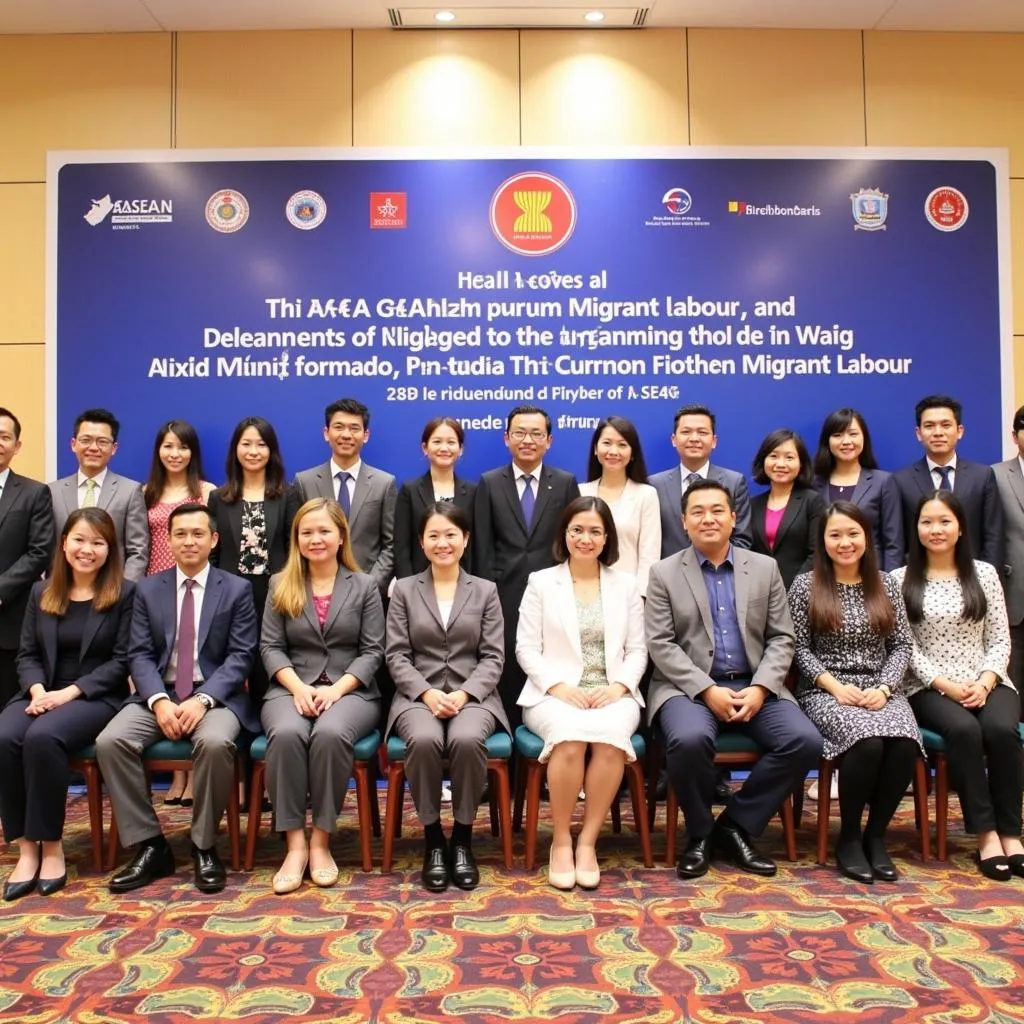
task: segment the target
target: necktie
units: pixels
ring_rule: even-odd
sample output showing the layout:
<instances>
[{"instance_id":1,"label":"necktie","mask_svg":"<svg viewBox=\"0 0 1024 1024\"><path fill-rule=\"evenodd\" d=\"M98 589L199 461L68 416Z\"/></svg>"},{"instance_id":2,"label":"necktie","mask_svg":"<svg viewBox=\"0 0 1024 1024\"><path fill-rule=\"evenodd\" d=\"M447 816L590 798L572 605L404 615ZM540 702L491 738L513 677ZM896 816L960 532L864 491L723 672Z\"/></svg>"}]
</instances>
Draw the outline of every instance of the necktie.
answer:
<instances>
[{"instance_id":1,"label":"necktie","mask_svg":"<svg viewBox=\"0 0 1024 1024\"><path fill-rule=\"evenodd\" d=\"M95 480L90 478L85 481L85 493L82 508L96 507L96 496L97 486Z\"/></svg>"},{"instance_id":2,"label":"necktie","mask_svg":"<svg viewBox=\"0 0 1024 1024\"><path fill-rule=\"evenodd\" d=\"M689 487L695 480L701 479L700 473L692 472L687 475L685 482L685 487Z\"/></svg>"},{"instance_id":3,"label":"necktie","mask_svg":"<svg viewBox=\"0 0 1024 1024\"><path fill-rule=\"evenodd\" d=\"M178 646L175 682L175 692L180 702L191 697L194 683L195 610L193 590L195 580L186 579L178 630Z\"/></svg>"},{"instance_id":4,"label":"necktie","mask_svg":"<svg viewBox=\"0 0 1024 1024\"><path fill-rule=\"evenodd\" d=\"M351 506L347 483L353 476L349 473L344 471L340 471L336 474L336 478L339 482L338 497L338 501L347 519L349 518L351 510Z\"/></svg>"},{"instance_id":5,"label":"necktie","mask_svg":"<svg viewBox=\"0 0 1024 1024\"><path fill-rule=\"evenodd\" d=\"M535 496L533 490L533 479L532 475L525 475L523 479L525 484L521 500L521 506L525 523L528 529L531 525L535 502Z\"/></svg>"},{"instance_id":6,"label":"necktie","mask_svg":"<svg viewBox=\"0 0 1024 1024\"><path fill-rule=\"evenodd\" d=\"M936 469L941 478L941 482L938 489L942 491L952 491L952 488L950 484L950 475L952 471L952 467L948 466L937 466Z\"/></svg>"}]
</instances>

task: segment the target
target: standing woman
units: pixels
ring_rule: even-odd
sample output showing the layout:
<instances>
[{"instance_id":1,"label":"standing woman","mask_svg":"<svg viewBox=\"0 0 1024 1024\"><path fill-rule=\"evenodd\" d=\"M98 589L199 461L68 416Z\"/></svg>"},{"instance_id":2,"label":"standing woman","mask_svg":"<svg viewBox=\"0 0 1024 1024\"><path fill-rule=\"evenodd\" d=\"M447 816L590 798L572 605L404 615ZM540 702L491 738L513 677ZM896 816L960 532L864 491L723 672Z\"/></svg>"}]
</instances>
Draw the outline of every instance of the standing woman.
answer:
<instances>
[{"instance_id":1,"label":"standing woman","mask_svg":"<svg viewBox=\"0 0 1024 1024\"><path fill-rule=\"evenodd\" d=\"M908 682L910 702L919 723L946 739L950 779L960 798L966 831L977 836L980 873L995 880L1007 881L1015 874L1024 878L1024 847L1021 842L1021 815L1024 772L1018 723L1021 699L1007 673L1010 637L1003 591L995 567L971 557L969 537L962 504L952 491L937 491L922 498L916 511L917 536L910 542L908 565L892 574L901 585L914 638Z\"/></svg>"},{"instance_id":2,"label":"standing woman","mask_svg":"<svg viewBox=\"0 0 1024 1024\"><path fill-rule=\"evenodd\" d=\"M608 506L600 497L580 496L567 504L559 523L554 549L559 565L530 574L520 610L516 647L517 658L527 678L518 702L524 708L523 723L545 742L539 760L546 763L553 827L548 876L550 884L558 889L595 888L601 881L595 847L602 825L621 784L625 762L635 760L631 737L638 727L643 700L638 690L647 662L642 603L635 578L608 568L617 560L618 546L615 522ZM570 826L580 789L585 789L583 821L574 856Z\"/></svg>"},{"instance_id":3,"label":"standing woman","mask_svg":"<svg viewBox=\"0 0 1024 1024\"><path fill-rule=\"evenodd\" d=\"M226 467L226 484L209 495L208 506L217 523L219 541L211 553L211 563L226 571L247 579L252 586L258 626L262 624L270 577L285 568L292 522L299 503L298 491L288 486L276 432L267 420L254 416L243 419L236 427L229 443ZM269 682L258 657L249 678L249 694L256 708L260 707Z\"/></svg>"},{"instance_id":4,"label":"standing woman","mask_svg":"<svg viewBox=\"0 0 1024 1024\"><path fill-rule=\"evenodd\" d=\"M417 812L426 829L422 882L429 891L443 891L450 880L461 889L474 889L480 876L471 850L472 828L487 776L486 739L498 729L511 730L497 690L504 662L504 622L495 583L468 574L459 567L470 537L468 516L450 501L428 504L419 521L419 541L429 566L423 573L397 581L388 609L386 661L397 691L388 718L387 733L395 732L407 743L406 771ZM442 758L448 758L455 821L448 851L440 820L443 772Z\"/></svg>"},{"instance_id":5,"label":"standing woman","mask_svg":"<svg viewBox=\"0 0 1024 1024\"><path fill-rule=\"evenodd\" d=\"M294 517L288 560L282 572L273 577L263 620L261 655L270 683L260 716L267 737L266 768L267 786L273 808L275 830L286 833L287 855L273 882L274 893L290 893L301 885L308 862L313 883L323 887L335 885L339 873L329 847L352 772L355 743L375 729L380 719L380 697L374 678L383 658L384 616L378 588L372 577L357 570L345 515L336 501L318 497L303 504ZM312 830L308 848L305 833L307 805L312 806Z\"/></svg>"},{"instance_id":6,"label":"standing woman","mask_svg":"<svg viewBox=\"0 0 1024 1024\"><path fill-rule=\"evenodd\" d=\"M175 560L170 548L168 524L171 512L180 505L187 503L206 503L215 486L204 480L199 437L193 426L182 420L171 420L162 425L156 434L150 470L146 481L142 486L150 533L150 553L146 576L173 568ZM166 805L192 806L191 772L175 771L164 799Z\"/></svg>"},{"instance_id":7,"label":"standing woman","mask_svg":"<svg viewBox=\"0 0 1024 1024\"><path fill-rule=\"evenodd\" d=\"M69 754L92 743L128 696L128 652L134 584L124 579L115 525L106 510L89 507L72 511L65 522L48 581L34 583L23 624L18 662L21 691L0 714L0 813L7 842L19 842L20 858L3 888L4 900L15 900L36 890L47 896L64 887L66 874L62 838L70 773Z\"/></svg>"},{"instance_id":8,"label":"standing woman","mask_svg":"<svg viewBox=\"0 0 1024 1024\"><path fill-rule=\"evenodd\" d=\"M824 757L843 760L838 785L841 827L836 853L839 872L855 880L870 884L875 879L894 882L899 875L886 850L883 836L912 778L917 758L923 754L920 733L909 703L901 691L912 648L912 638L900 589L893 578L879 571L869 523L861 508L849 502L835 502L822 515L812 572L797 576L788 595L796 633L795 665L800 675L796 693L799 704L824 737ZM867 822L862 833L861 816L867 805Z\"/></svg>"},{"instance_id":9,"label":"standing woman","mask_svg":"<svg viewBox=\"0 0 1024 1024\"><path fill-rule=\"evenodd\" d=\"M580 494L600 497L610 507L615 522L619 546L615 569L636 576L641 595L645 597L650 567L661 558L661 528L660 509L657 491L647 481L647 471L636 427L629 420L616 416L611 416L600 421L591 440L587 482L580 485Z\"/></svg>"},{"instance_id":10,"label":"standing woman","mask_svg":"<svg viewBox=\"0 0 1024 1024\"><path fill-rule=\"evenodd\" d=\"M787 590L798 573L810 571L813 562L815 541L824 504L820 496L812 487L812 466L806 447L798 434L788 429L778 429L769 434L761 444L753 462L753 480L770 488L751 499L752 532L752 551L773 557L776 561Z\"/></svg>"},{"instance_id":11,"label":"standing woman","mask_svg":"<svg viewBox=\"0 0 1024 1024\"><path fill-rule=\"evenodd\" d=\"M451 502L466 515L471 530L475 485L455 476L455 464L463 453L464 431L458 421L449 417L436 417L428 422L421 433L421 448L430 468L422 476L405 481L398 492L395 513L395 578L400 579L424 572L430 564L422 546L419 530L424 512L428 506L441 501ZM468 564L468 550L463 556Z\"/></svg>"},{"instance_id":12,"label":"standing woman","mask_svg":"<svg viewBox=\"0 0 1024 1024\"><path fill-rule=\"evenodd\" d=\"M842 500L849 501L863 509L871 527L872 537L883 571L890 572L905 563L905 551L900 493L890 473L878 469L867 424L859 412L851 408L840 408L829 414L822 425L817 452L814 459L815 488L826 503Z\"/></svg>"}]
</instances>

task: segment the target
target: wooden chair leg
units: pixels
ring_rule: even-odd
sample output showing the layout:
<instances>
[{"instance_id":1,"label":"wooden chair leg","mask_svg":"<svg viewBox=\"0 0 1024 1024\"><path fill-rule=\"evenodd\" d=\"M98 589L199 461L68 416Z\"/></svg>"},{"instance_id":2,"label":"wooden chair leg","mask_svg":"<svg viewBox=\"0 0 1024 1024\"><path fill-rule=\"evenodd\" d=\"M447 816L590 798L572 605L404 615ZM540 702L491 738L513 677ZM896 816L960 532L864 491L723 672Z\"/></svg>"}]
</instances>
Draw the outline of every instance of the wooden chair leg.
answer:
<instances>
[{"instance_id":1,"label":"wooden chair leg","mask_svg":"<svg viewBox=\"0 0 1024 1024\"><path fill-rule=\"evenodd\" d=\"M821 865L827 864L827 855L829 822L831 807L831 799L830 792L833 769L833 762L822 757L819 767L818 786L817 861Z\"/></svg>"},{"instance_id":2,"label":"wooden chair leg","mask_svg":"<svg viewBox=\"0 0 1024 1024\"><path fill-rule=\"evenodd\" d=\"M233 782L229 796L226 812L229 837L231 864L232 871L237 872L241 869L240 836L240 812L239 792L241 781L241 768L240 759L236 756L234 763Z\"/></svg>"},{"instance_id":3,"label":"wooden chair leg","mask_svg":"<svg viewBox=\"0 0 1024 1024\"><path fill-rule=\"evenodd\" d=\"M377 783L379 764L379 759L375 757L367 762L370 798L369 803L372 825L373 837L379 839L382 835L382 827L379 802L379 791Z\"/></svg>"},{"instance_id":4,"label":"wooden chair leg","mask_svg":"<svg viewBox=\"0 0 1024 1024\"><path fill-rule=\"evenodd\" d=\"M935 788L936 818L936 855L938 860L946 861L948 857L947 839L949 792L948 759L944 752L936 757Z\"/></svg>"},{"instance_id":5,"label":"wooden chair leg","mask_svg":"<svg viewBox=\"0 0 1024 1024\"><path fill-rule=\"evenodd\" d=\"M646 803L644 797L644 774L642 765L638 761L627 765L626 769L630 792L635 825L640 837L641 848L644 866L649 868L654 866L650 831Z\"/></svg>"},{"instance_id":6,"label":"wooden chair leg","mask_svg":"<svg viewBox=\"0 0 1024 1024\"><path fill-rule=\"evenodd\" d=\"M495 783L495 774L500 770L499 765L504 766L507 779L507 765L503 759L488 759L487 765L488 781L488 799L491 834L494 839L502 834L501 824L498 807L498 796Z\"/></svg>"},{"instance_id":7,"label":"wooden chair leg","mask_svg":"<svg viewBox=\"0 0 1024 1024\"><path fill-rule=\"evenodd\" d=\"M526 788L525 807L526 818L525 825L525 865L527 870L534 870L536 863L536 853L541 785L545 772L545 766L535 759L530 759L525 766L525 784Z\"/></svg>"},{"instance_id":8,"label":"wooden chair leg","mask_svg":"<svg viewBox=\"0 0 1024 1024\"><path fill-rule=\"evenodd\" d=\"M797 860L795 814L792 801L787 796L780 808L780 814L782 822L788 860L792 862Z\"/></svg>"},{"instance_id":9,"label":"wooden chair leg","mask_svg":"<svg viewBox=\"0 0 1024 1024\"><path fill-rule=\"evenodd\" d=\"M646 772L647 782L647 816L649 832L653 832L655 823L657 800L657 786L662 763L661 746L657 740L652 739L648 755Z\"/></svg>"},{"instance_id":10,"label":"wooden chair leg","mask_svg":"<svg viewBox=\"0 0 1024 1024\"><path fill-rule=\"evenodd\" d=\"M666 850L665 861L669 866L674 865L676 858L676 852L678 817L678 800L670 782L668 783L666 795Z\"/></svg>"},{"instance_id":11,"label":"wooden chair leg","mask_svg":"<svg viewBox=\"0 0 1024 1024\"><path fill-rule=\"evenodd\" d=\"M621 834L622 829L621 824L621 811L619 801L619 795L617 792L613 798L610 808L613 834Z\"/></svg>"},{"instance_id":12,"label":"wooden chair leg","mask_svg":"<svg viewBox=\"0 0 1024 1024\"><path fill-rule=\"evenodd\" d=\"M386 803L383 842L382 873L390 873L392 869L394 844L402 814L402 807L404 800L404 786L405 780L404 761L390 761L386 777L388 781Z\"/></svg>"},{"instance_id":13,"label":"wooden chair leg","mask_svg":"<svg viewBox=\"0 0 1024 1024\"><path fill-rule=\"evenodd\" d=\"M92 871L100 874L103 870L103 826L102 803L102 784L97 763L93 761L77 762L74 769L81 771L86 780L87 800L90 824L91 856Z\"/></svg>"},{"instance_id":14,"label":"wooden chair leg","mask_svg":"<svg viewBox=\"0 0 1024 1024\"><path fill-rule=\"evenodd\" d=\"M504 865L507 870L511 870L514 864L513 857L511 811L511 795L507 761L497 760L490 772L490 783L492 794L497 790L497 797L496 802L499 819Z\"/></svg>"},{"instance_id":15,"label":"wooden chair leg","mask_svg":"<svg viewBox=\"0 0 1024 1024\"><path fill-rule=\"evenodd\" d=\"M513 830L518 833L522 831L523 823L524 804L526 791L526 771L523 766L523 761L520 757L514 779L515 793L515 803L513 817Z\"/></svg>"},{"instance_id":16,"label":"wooden chair leg","mask_svg":"<svg viewBox=\"0 0 1024 1024\"><path fill-rule=\"evenodd\" d=\"M265 764L263 760L253 761L253 766L250 785L250 798L246 832L245 871L253 871L254 865L256 844L262 823L262 805L264 789L265 771Z\"/></svg>"},{"instance_id":17,"label":"wooden chair leg","mask_svg":"<svg viewBox=\"0 0 1024 1024\"><path fill-rule=\"evenodd\" d=\"M805 794L806 778L802 779L793 792L793 804L794 828L802 828L802 823Z\"/></svg>"},{"instance_id":18,"label":"wooden chair leg","mask_svg":"<svg viewBox=\"0 0 1024 1024\"><path fill-rule=\"evenodd\" d=\"M913 784L913 795L915 806L915 816L919 823L920 851L923 863L930 860L930 828L927 804L927 761L919 757L915 765Z\"/></svg>"},{"instance_id":19,"label":"wooden chair leg","mask_svg":"<svg viewBox=\"0 0 1024 1024\"><path fill-rule=\"evenodd\" d=\"M113 871L115 867L119 842L118 830L113 808L111 806L111 815L110 826L108 832L106 864L105 869L108 872Z\"/></svg>"},{"instance_id":20,"label":"wooden chair leg","mask_svg":"<svg viewBox=\"0 0 1024 1024\"><path fill-rule=\"evenodd\" d=\"M371 795L369 777L369 768L366 761L357 761L354 765L354 774L356 782L357 813L359 826L361 855L362 859L362 871L367 872L373 871L372 846L372 816L370 808Z\"/></svg>"}]
</instances>

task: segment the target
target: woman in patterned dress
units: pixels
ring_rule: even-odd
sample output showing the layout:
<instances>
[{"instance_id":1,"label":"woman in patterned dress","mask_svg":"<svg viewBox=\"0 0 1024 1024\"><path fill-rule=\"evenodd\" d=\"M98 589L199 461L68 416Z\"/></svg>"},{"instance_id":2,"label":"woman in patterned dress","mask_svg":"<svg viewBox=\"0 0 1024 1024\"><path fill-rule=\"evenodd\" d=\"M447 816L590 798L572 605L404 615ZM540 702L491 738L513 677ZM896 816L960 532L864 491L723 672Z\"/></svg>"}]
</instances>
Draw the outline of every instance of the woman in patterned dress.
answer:
<instances>
[{"instance_id":1,"label":"woman in patterned dress","mask_svg":"<svg viewBox=\"0 0 1024 1024\"><path fill-rule=\"evenodd\" d=\"M836 853L838 868L846 876L865 883L896 880L899 875L885 848L885 831L911 781L918 756L923 754L920 733L909 703L901 691L913 644L902 596L894 579L879 571L869 521L859 506L840 501L829 505L821 519L812 572L795 577L789 596L796 636L795 665L800 675L796 695L802 708L824 737L824 757L843 760L838 790L841 824ZM863 831L861 820L865 805L869 811Z\"/></svg>"},{"instance_id":2,"label":"woman in patterned dress","mask_svg":"<svg viewBox=\"0 0 1024 1024\"><path fill-rule=\"evenodd\" d=\"M638 688L647 662L641 598L635 577L607 568L616 561L618 544L612 511L601 498L582 495L568 504L561 517L553 554L561 564L531 574L520 609L515 654L527 678L519 700L525 725L545 742L540 761L546 763L553 827L548 876L551 884L558 889L595 888L600 879L595 845L604 820L620 786L626 761L636 760L630 738L638 726L643 701ZM570 824L581 787L585 789L584 814L574 858Z\"/></svg>"},{"instance_id":3,"label":"woman in patterned dress","mask_svg":"<svg viewBox=\"0 0 1024 1024\"><path fill-rule=\"evenodd\" d=\"M181 420L171 420L162 425L156 434L149 475L142 487L150 533L150 554L147 576L172 568L176 564L170 548L168 525L171 512L180 505L193 502L206 503L215 485L204 480L199 439L193 425ZM164 800L164 804L192 806L191 772L175 771Z\"/></svg>"},{"instance_id":4,"label":"woman in patterned dress","mask_svg":"<svg viewBox=\"0 0 1024 1024\"><path fill-rule=\"evenodd\" d=\"M261 629L270 576L282 570L287 558L291 525L300 502L298 490L288 485L277 436L273 426L262 417L252 416L239 421L229 442L226 466L226 484L209 495L208 505L216 521L219 540L211 555L211 563L228 572L247 579L252 587L258 625ZM260 707L269 683L261 661L257 658L249 677L249 694L255 706Z\"/></svg>"},{"instance_id":5,"label":"woman in patterned dress","mask_svg":"<svg viewBox=\"0 0 1024 1024\"><path fill-rule=\"evenodd\" d=\"M959 795L966 831L977 835L977 858L982 874L995 880L1009 881L1014 874L1024 877L1024 848L1021 837L1024 768L1018 724L1021 699L1007 673L1010 636L1003 590L994 566L972 559L962 502L950 491L937 491L920 499L916 515L917 531L910 544L908 565L893 572L893 579L901 585L914 638L908 681L911 706L921 725L944 736L952 785Z\"/></svg>"}]
</instances>

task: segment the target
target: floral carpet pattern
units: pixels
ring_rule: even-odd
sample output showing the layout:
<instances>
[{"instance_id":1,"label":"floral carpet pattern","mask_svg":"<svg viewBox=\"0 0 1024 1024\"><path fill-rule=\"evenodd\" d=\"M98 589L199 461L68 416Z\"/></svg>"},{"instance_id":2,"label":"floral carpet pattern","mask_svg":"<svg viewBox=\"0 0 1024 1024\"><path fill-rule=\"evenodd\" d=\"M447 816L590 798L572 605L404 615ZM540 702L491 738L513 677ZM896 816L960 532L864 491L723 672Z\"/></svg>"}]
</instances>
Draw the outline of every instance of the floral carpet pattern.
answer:
<instances>
[{"instance_id":1,"label":"floral carpet pattern","mask_svg":"<svg viewBox=\"0 0 1024 1024\"><path fill-rule=\"evenodd\" d=\"M397 843L395 873L359 873L354 806L347 806L335 852L342 870L339 885L275 898L269 884L283 847L275 836L263 831L254 873L230 874L226 892L204 897L191 884L186 810L161 811L179 860L179 873L131 896L112 896L103 877L88 873L88 830L84 796L69 803L69 886L59 894L0 904L0 1021L22 1024L124 1024L207 1021L409 1024L556 1021L565 1024L740 1024L775 1021L1024 1024L1024 880L995 884L979 876L954 813L948 865L919 863L909 800L901 810L891 846L905 875L894 885L861 886L813 863L812 811L799 838L800 862L785 862L777 824L766 835L765 847L781 859L775 880L757 879L723 863L698 882L683 883L668 866L643 869L625 804L622 834L603 839L603 880L597 892L559 893L546 885L544 872L505 871L481 811L475 844L483 878L477 891L429 895L419 886L420 834L407 801L404 836ZM13 851L0 845L0 878L14 862ZM663 821L659 818L654 854L664 851ZM547 850L544 820L539 849Z\"/></svg>"}]
</instances>

